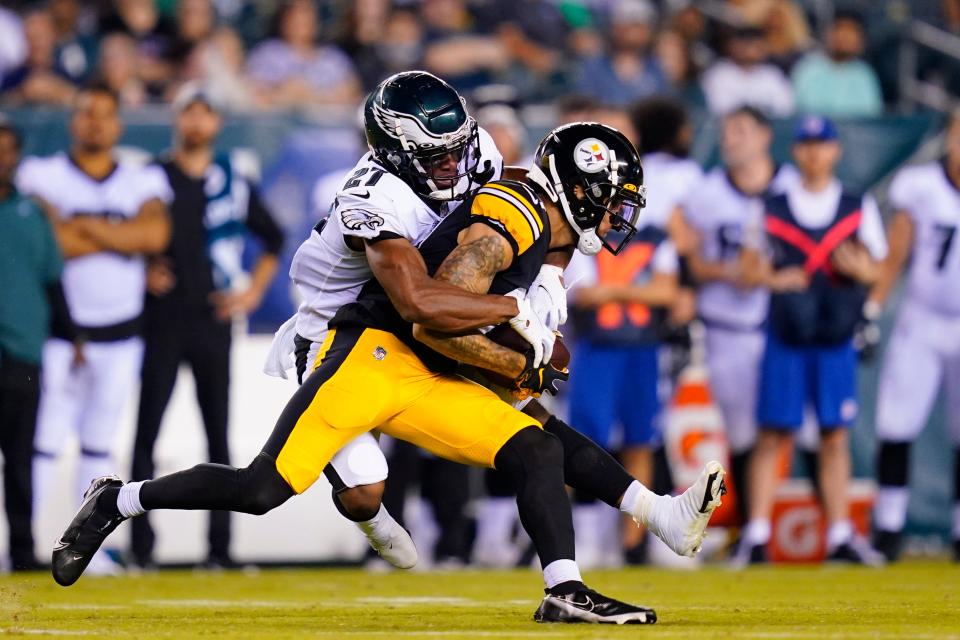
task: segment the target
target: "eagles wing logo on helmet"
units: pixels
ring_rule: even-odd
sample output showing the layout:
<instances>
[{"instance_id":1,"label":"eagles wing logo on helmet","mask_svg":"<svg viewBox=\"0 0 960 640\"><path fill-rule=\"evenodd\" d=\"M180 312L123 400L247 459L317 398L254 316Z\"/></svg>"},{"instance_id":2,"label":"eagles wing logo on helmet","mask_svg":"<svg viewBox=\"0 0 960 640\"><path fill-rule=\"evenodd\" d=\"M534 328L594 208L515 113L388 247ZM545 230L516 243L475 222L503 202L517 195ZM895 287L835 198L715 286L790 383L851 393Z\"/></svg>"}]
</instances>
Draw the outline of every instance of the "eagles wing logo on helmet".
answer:
<instances>
[{"instance_id":1,"label":"eagles wing logo on helmet","mask_svg":"<svg viewBox=\"0 0 960 640\"><path fill-rule=\"evenodd\" d=\"M386 108L374 102L373 109L373 114L379 125L388 135L400 141L406 146L411 149L434 146L439 147L443 145L458 142L469 134L469 117L458 130L450 133L438 135L431 132L424 126L422 122L412 115Z\"/></svg>"},{"instance_id":2,"label":"eagles wing logo on helmet","mask_svg":"<svg viewBox=\"0 0 960 640\"><path fill-rule=\"evenodd\" d=\"M353 231L358 231L362 228L365 227L371 231L376 231L377 228L383 225L385 221L383 217L377 214L362 210L356 209L352 209L341 212L341 220L346 228Z\"/></svg>"},{"instance_id":3,"label":"eagles wing logo on helmet","mask_svg":"<svg viewBox=\"0 0 960 640\"><path fill-rule=\"evenodd\" d=\"M413 142L422 136L433 137L417 119L407 114L386 108L374 102L373 113L375 118L380 127L391 137L406 142Z\"/></svg>"},{"instance_id":4,"label":"eagles wing logo on helmet","mask_svg":"<svg viewBox=\"0 0 960 640\"><path fill-rule=\"evenodd\" d=\"M597 173L602 171L608 167L610 158L609 148L601 141L595 138L586 138L577 144L574 151L574 160L577 166L583 171L589 173Z\"/></svg>"}]
</instances>

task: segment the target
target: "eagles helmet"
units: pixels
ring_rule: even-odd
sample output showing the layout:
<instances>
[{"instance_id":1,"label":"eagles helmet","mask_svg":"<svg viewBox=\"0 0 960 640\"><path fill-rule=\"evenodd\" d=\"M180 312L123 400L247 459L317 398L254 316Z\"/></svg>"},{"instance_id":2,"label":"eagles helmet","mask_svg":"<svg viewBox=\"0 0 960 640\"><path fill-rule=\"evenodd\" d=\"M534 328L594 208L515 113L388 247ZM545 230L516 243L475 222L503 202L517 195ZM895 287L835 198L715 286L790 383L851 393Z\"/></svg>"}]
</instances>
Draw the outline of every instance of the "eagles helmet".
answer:
<instances>
[{"instance_id":1,"label":"eagles helmet","mask_svg":"<svg viewBox=\"0 0 960 640\"><path fill-rule=\"evenodd\" d=\"M447 83L432 74L422 71L408 71L395 74L380 83L366 99L363 115L366 140L376 161L406 182L421 196L440 201L464 199L488 180L479 175L480 154L477 122L467 112L464 99Z\"/></svg>"},{"instance_id":2,"label":"eagles helmet","mask_svg":"<svg viewBox=\"0 0 960 640\"><path fill-rule=\"evenodd\" d=\"M542 188L552 201L559 204L567 220L579 237L578 250L587 255L594 255L604 248L614 254L620 253L636 232L636 226L641 210L645 205L645 191L640 157L634 145L621 133L612 127L592 122L581 122L561 126L548 133L538 146L528 177ZM604 218L605 214L609 214L616 236L621 238L616 247L598 236L597 230Z\"/></svg>"}]
</instances>

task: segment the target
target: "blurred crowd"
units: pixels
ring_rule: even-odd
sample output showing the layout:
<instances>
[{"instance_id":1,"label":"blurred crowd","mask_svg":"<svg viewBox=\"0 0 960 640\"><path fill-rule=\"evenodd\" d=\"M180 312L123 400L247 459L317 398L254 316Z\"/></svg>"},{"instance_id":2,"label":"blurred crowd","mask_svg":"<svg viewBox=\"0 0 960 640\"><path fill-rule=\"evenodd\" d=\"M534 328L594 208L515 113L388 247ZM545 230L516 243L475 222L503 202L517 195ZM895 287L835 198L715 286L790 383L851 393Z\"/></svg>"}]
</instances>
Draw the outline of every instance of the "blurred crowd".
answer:
<instances>
[{"instance_id":1,"label":"blurred crowd","mask_svg":"<svg viewBox=\"0 0 960 640\"><path fill-rule=\"evenodd\" d=\"M797 0L735 0L708 5L724 10L723 22L707 18L696 1L684 0L438 0L284 0L275 3L252 0L53 0L4 4L0 16L0 102L9 105L66 105L82 84L96 78L120 94L124 106L169 102L183 82L200 81L232 111L352 107L385 76L402 69L423 68L450 80L458 90L467 91L495 82L520 87L522 101L546 101L571 92L597 96L605 103L621 105L656 94L671 94L720 114L746 96L775 115L809 112L840 116L875 116L896 99L896 64L889 34L911 14L952 30L960 24L960 9L955 1L853 5L867 14L838 7L829 23L815 20L814 3Z\"/></svg>"}]
</instances>

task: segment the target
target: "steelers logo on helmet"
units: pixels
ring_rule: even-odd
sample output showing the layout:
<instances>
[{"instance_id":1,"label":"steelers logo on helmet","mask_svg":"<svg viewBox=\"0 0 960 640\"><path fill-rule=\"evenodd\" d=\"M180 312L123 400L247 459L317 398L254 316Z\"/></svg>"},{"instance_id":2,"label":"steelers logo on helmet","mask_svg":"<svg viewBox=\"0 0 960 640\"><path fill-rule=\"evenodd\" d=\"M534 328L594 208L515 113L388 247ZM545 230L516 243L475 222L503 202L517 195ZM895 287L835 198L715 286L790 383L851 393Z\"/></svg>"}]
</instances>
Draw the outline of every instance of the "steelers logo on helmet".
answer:
<instances>
[{"instance_id":1,"label":"steelers logo on helmet","mask_svg":"<svg viewBox=\"0 0 960 640\"><path fill-rule=\"evenodd\" d=\"M598 173L608 168L610 160L610 152L608 146L603 142L595 138L586 138L577 144L574 151L574 160L578 168L587 173Z\"/></svg>"}]
</instances>

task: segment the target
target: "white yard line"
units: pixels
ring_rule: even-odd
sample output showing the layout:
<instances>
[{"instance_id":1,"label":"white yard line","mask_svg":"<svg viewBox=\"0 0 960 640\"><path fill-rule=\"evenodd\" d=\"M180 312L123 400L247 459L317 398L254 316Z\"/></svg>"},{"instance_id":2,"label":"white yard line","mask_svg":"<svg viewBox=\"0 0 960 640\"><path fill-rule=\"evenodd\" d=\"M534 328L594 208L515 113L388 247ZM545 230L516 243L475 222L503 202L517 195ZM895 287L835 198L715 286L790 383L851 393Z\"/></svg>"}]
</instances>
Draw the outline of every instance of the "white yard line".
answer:
<instances>
[{"instance_id":1,"label":"white yard line","mask_svg":"<svg viewBox=\"0 0 960 640\"><path fill-rule=\"evenodd\" d=\"M37 605L40 610L46 609L61 610L122 610L130 608L129 605L111 604L95 604L73 603L58 603L54 604L49 604Z\"/></svg>"},{"instance_id":2,"label":"white yard line","mask_svg":"<svg viewBox=\"0 0 960 640\"><path fill-rule=\"evenodd\" d=\"M64 636L78 636L89 635L93 632L77 630L36 629L20 628L14 627L3 631L4 634L17 635L41 635Z\"/></svg>"}]
</instances>

